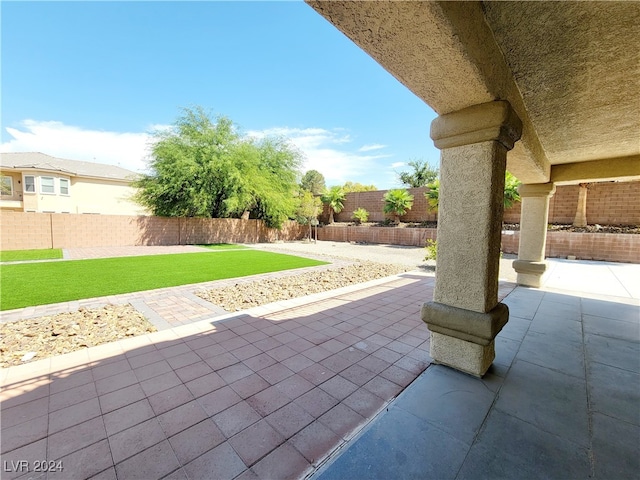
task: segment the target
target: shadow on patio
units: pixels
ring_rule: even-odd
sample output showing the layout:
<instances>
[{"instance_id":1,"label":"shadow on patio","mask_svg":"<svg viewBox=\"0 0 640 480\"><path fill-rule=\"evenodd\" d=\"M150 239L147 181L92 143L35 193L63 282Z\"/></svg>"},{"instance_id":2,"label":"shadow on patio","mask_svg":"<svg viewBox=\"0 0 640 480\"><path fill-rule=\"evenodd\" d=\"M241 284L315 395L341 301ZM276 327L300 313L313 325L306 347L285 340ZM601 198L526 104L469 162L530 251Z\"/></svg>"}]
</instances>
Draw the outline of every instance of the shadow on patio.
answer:
<instances>
[{"instance_id":1,"label":"shadow on patio","mask_svg":"<svg viewBox=\"0 0 640 480\"><path fill-rule=\"evenodd\" d=\"M2 419L3 478L102 478L290 478L308 474L327 453L340 446L428 366L428 331L418 315L423 299L432 292L433 277L414 275L393 278L376 286L347 288L327 298L260 316L241 313L221 322L204 321L3 370ZM49 475L33 471L40 460L52 461Z\"/></svg>"},{"instance_id":2,"label":"shadow on patio","mask_svg":"<svg viewBox=\"0 0 640 480\"><path fill-rule=\"evenodd\" d=\"M512 318L496 340L496 360L482 381L435 364L429 367L428 332L419 315L422 303L432 295L434 278L414 271L365 288L356 286L295 306L264 314L239 314L225 321L205 321L4 370L3 375L2 442L3 478L291 478L312 475L316 478L589 478L637 477L638 465L640 359L637 300L629 299L598 300L572 294L517 288L506 297ZM43 459L54 462L48 476L24 469ZM501 283L501 299L514 287Z\"/></svg>"}]
</instances>

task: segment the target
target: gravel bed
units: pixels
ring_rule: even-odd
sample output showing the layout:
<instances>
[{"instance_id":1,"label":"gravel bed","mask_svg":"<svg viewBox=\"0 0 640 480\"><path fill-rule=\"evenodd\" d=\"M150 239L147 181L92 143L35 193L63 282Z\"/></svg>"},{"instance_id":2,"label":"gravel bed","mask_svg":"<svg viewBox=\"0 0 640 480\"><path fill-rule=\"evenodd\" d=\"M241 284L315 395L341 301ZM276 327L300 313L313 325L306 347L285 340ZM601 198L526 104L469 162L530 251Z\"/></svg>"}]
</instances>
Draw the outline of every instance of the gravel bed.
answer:
<instances>
[{"instance_id":1,"label":"gravel bed","mask_svg":"<svg viewBox=\"0 0 640 480\"><path fill-rule=\"evenodd\" d=\"M126 338L156 331L155 327L141 314L130 305L107 305L98 309L81 309L77 311L0 324L0 367L4 368L50 357Z\"/></svg>"},{"instance_id":2,"label":"gravel bed","mask_svg":"<svg viewBox=\"0 0 640 480\"><path fill-rule=\"evenodd\" d=\"M238 283L233 286L208 290L195 291L196 295L229 311L238 311L274 302L286 300L343 287L409 271L411 267L400 265L383 264L365 261L330 270L303 273L303 274L264 280L248 283Z\"/></svg>"}]
</instances>

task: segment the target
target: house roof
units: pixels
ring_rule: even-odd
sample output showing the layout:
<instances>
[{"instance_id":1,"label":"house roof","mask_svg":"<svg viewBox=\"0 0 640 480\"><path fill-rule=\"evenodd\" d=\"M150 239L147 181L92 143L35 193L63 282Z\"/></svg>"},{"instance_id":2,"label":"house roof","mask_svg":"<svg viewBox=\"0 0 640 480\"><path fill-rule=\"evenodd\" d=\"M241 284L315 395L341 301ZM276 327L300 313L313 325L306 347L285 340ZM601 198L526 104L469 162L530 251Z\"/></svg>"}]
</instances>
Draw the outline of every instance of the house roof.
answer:
<instances>
[{"instance_id":1,"label":"house roof","mask_svg":"<svg viewBox=\"0 0 640 480\"><path fill-rule=\"evenodd\" d=\"M116 166L90 162L64 159L55 157L38 152L25 152L21 153L0 153L0 167L7 169L23 170L24 169L33 169L64 173L73 176L78 176L120 180L130 180L139 175L135 172Z\"/></svg>"}]
</instances>

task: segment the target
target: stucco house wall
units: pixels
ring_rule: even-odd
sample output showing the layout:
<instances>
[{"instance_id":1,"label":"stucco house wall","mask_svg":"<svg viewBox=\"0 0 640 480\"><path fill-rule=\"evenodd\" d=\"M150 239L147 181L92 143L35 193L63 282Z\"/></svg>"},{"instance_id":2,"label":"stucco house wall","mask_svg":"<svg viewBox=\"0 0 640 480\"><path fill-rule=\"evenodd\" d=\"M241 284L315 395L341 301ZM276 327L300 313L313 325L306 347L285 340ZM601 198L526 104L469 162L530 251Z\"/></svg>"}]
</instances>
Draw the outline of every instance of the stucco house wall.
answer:
<instances>
[{"instance_id":1,"label":"stucco house wall","mask_svg":"<svg viewBox=\"0 0 640 480\"><path fill-rule=\"evenodd\" d=\"M130 185L137 173L120 167L95 163L63 159L37 153L0 153L0 170L3 188L0 194L0 209L8 211L47 213L76 213L118 215L145 215L149 212L131 199L136 190Z\"/></svg>"}]
</instances>

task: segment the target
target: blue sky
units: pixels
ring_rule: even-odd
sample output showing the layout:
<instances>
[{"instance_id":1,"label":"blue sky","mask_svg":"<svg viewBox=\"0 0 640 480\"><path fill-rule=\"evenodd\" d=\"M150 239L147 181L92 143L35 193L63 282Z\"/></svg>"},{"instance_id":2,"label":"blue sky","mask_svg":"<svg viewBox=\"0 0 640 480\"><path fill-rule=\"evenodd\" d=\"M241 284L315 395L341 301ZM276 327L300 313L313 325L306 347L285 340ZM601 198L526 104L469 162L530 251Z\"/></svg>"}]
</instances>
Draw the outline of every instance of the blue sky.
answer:
<instances>
[{"instance_id":1,"label":"blue sky","mask_svg":"<svg viewBox=\"0 0 640 480\"><path fill-rule=\"evenodd\" d=\"M410 159L424 159L437 166L439 154L429 137L429 126L436 113L304 2L1 2L2 61L1 151L37 151L65 158L115 164L137 171L144 171L148 133L157 127L173 123L182 107L200 105L215 115L227 115L248 135L278 134L288 137L306 156L303 171L314 168L324 174L329 185L351 180L387 188L398 186L395 173Z\"/></svg>"}]
</instances>

